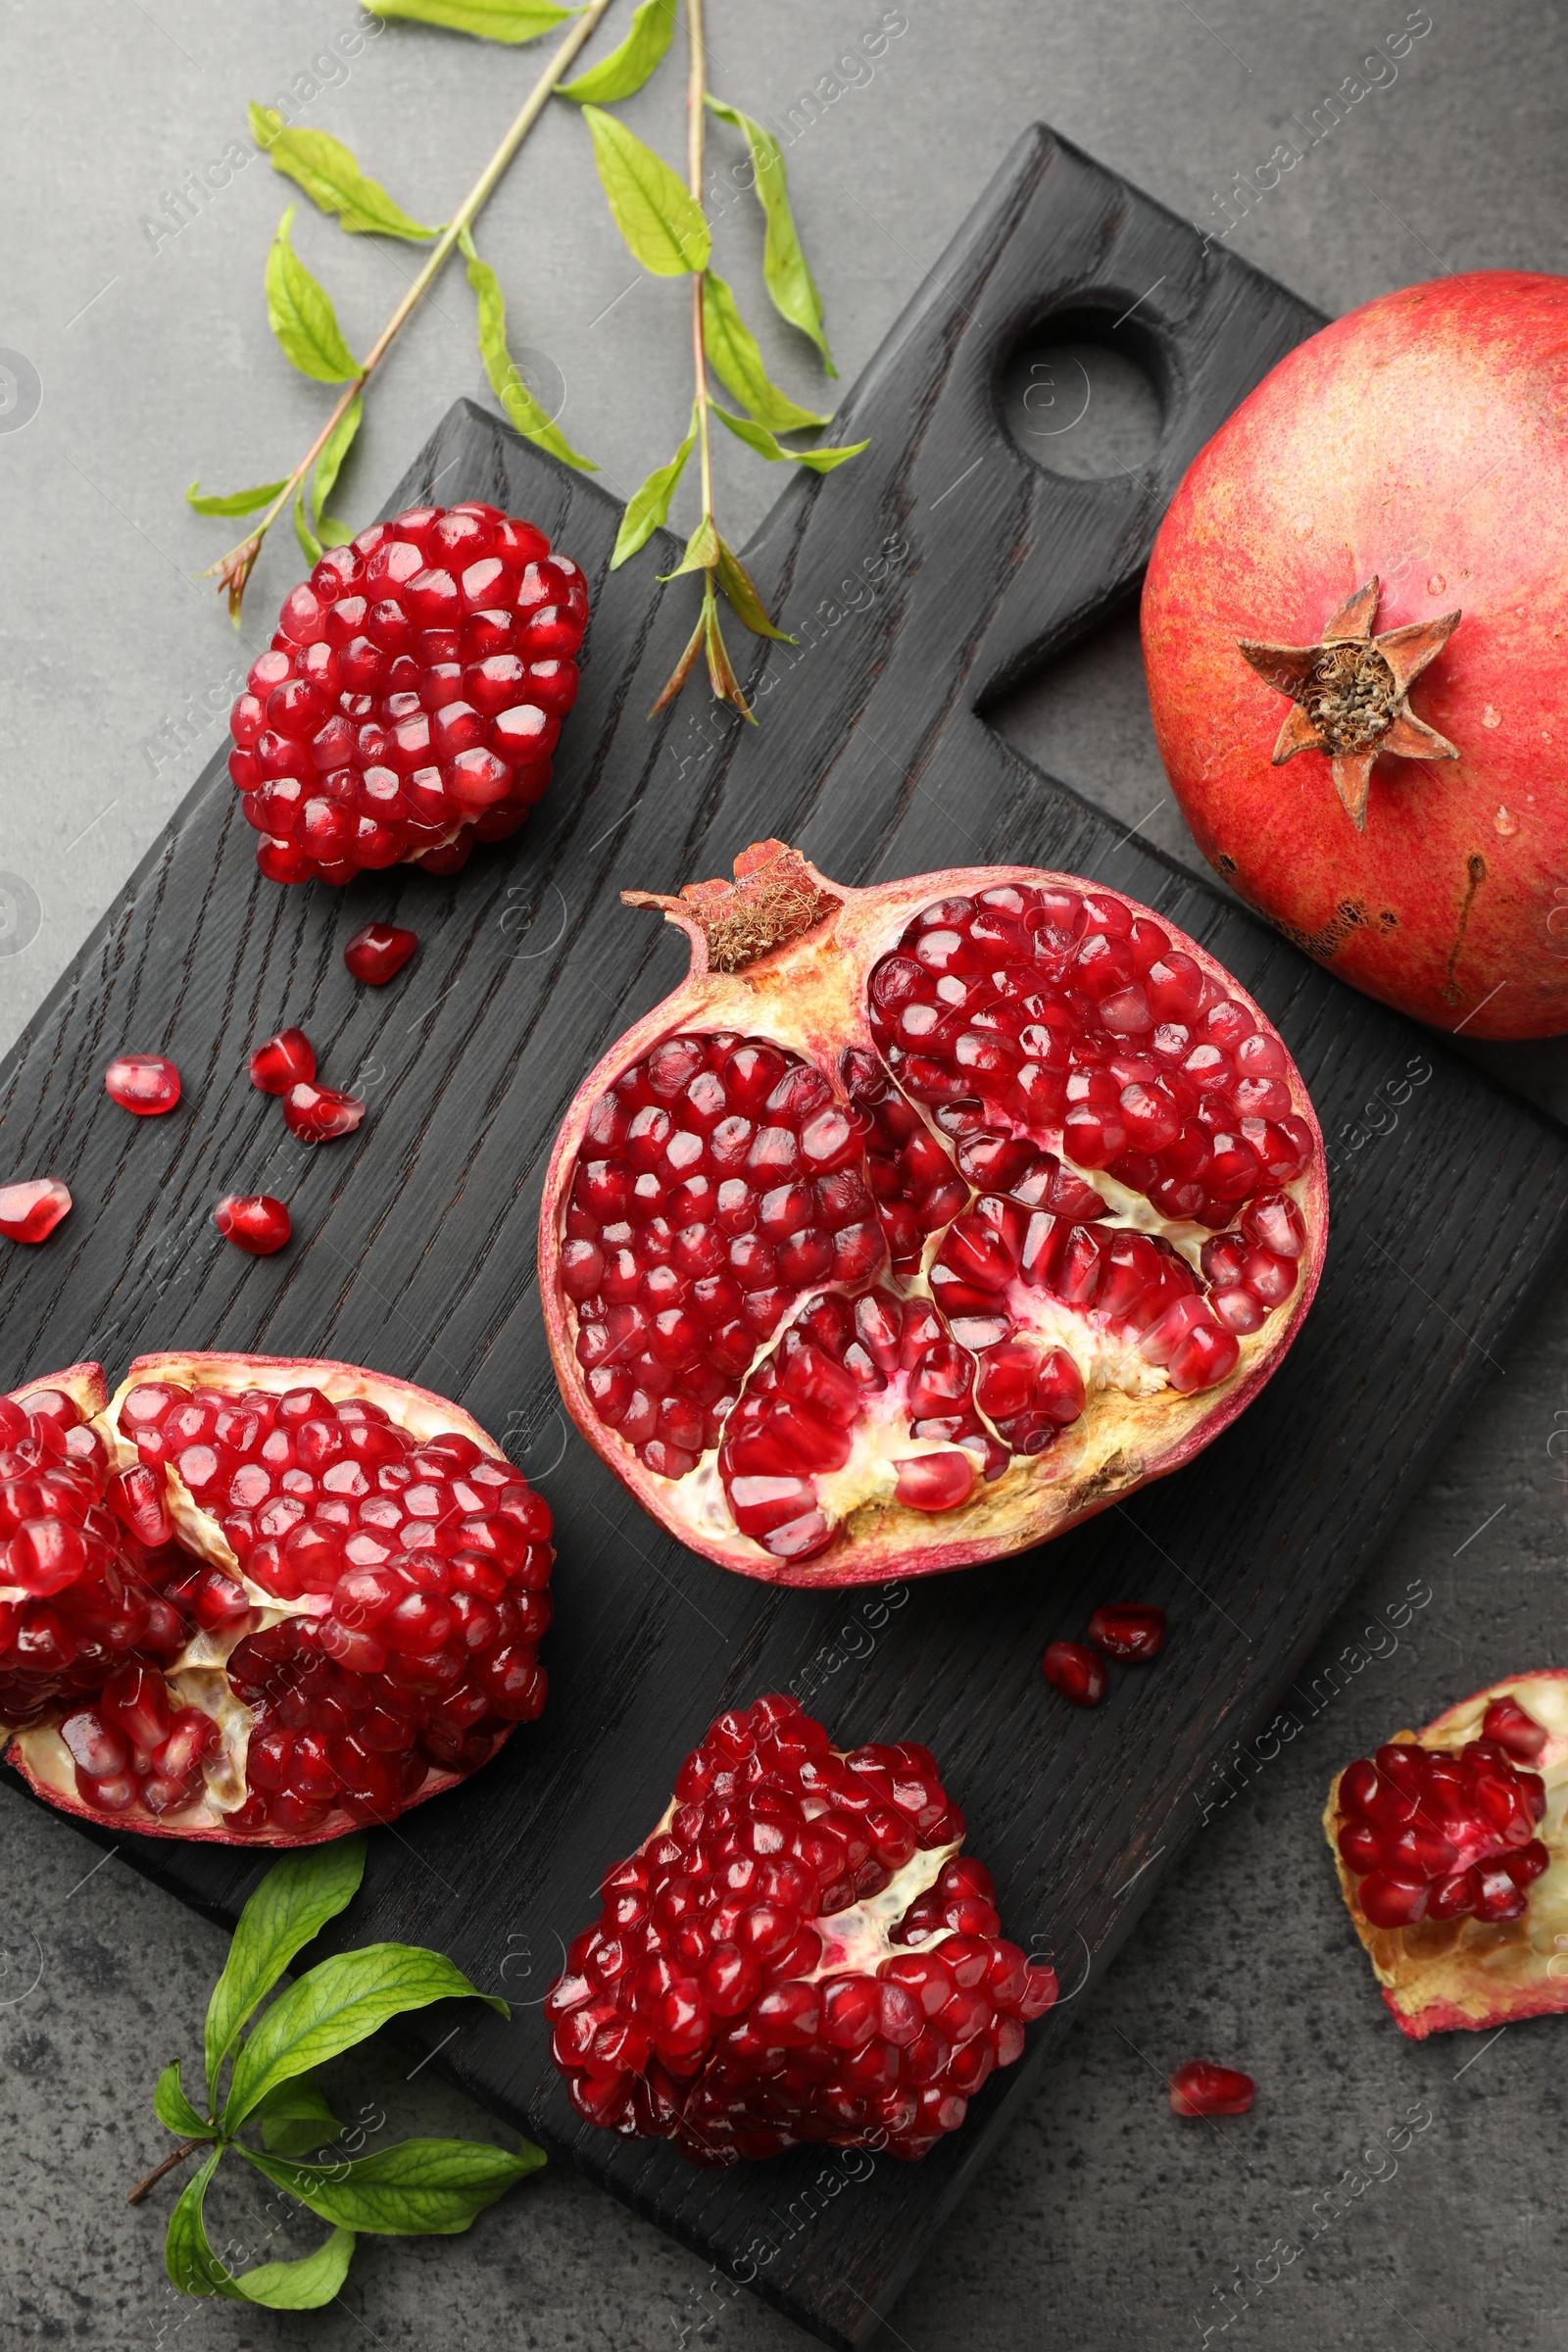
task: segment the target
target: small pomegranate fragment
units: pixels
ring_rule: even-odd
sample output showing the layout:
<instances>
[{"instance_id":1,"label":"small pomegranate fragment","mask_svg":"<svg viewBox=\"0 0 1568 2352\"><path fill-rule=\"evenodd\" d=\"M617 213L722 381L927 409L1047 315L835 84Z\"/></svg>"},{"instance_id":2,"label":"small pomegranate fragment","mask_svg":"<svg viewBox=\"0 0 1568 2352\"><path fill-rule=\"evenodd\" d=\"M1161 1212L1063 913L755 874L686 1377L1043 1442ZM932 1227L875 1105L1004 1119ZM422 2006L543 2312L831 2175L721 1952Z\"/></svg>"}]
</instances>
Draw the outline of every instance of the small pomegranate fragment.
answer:
<instances>
[{"instance_id":1,"label":"small pomegranate fragment","mask_svg":"<svg viewBox=\"0 0 1568 2352\"><path fill-rule=\"evenodd\" d=\"M1250 2111L1254 2096L1254 2081L1244 2072L1204 2060L1189 2060L1178 2067L1169 2078L1169 2100L1173 2111L1180 2116L1239 2115Z\"/></svg>"},{"instance_id":2,"label":"small pomegranate fragment","mask_svg":"<svg viewBox=\"0 0 1568 2352\"><path fill-rule=\"evenodd\" d=\"M1102 1605L1091 1615L1087 1638L1103 1655L1128 1663L1148 1663L1157 1656L1164 1646L1167 1628L1166 1612L1153 1604L1123 1603Z\"/></svg>"},{"instance_id":3,"label":"small pomegranate fragment","mask_svg":"<svg viewBox=\"0 0 1568 2352\"><path fill-rule=\"evenodd\" d=\"M270 1254L281 1249L291 1238L291 1215L285 1202L269 1195L248 1196L227 1196L220 1199L214 1211L214 1220L221 1235L244 1250L257 1255Z\"/></svg>"},{"instance_id":4,"label":"small pomegranate fragment","mask_svg":"<svg viewBox=\"0 0 1568 2352\"><path fill-rule=\"evenodd\" d=\"M291 1026L270 1038L254 1051L250 1058L251 1081L259 1090L275 1095L285 1095L293 1085L311 1081L316 1075L316 1058L314 1049L303 1031Z\"/></svg>"},{"instance_id":5,"label":"small pomegranate fragment","mask_svg":"<svg viewBox=\"0 0 1568 2352\"><path fill-rule=\"evenodd\" d=\"M166 1056L149 1054L124 1054L112 1059L105 1072L105 1087L111 1098L128 1111L140 1116L158 1115L172 1109L180 1099L181 1079L175 1064Z\"/></svg>"},{"instance_id":6,"label":"small pomegranate fragment","mask_svg":"<svg viewBox=\"0 0 1568 2352\"><path fill-rule=\"evenodd\" d=\"M364 1117L365 1105L361 1099L309 1081L291 1085L284 1098L284 1119L291 1132L302 1140L313 1143L338 1138L356 1130Z\"/></svg>"},{"instance_id":7,"label":"small pomegranate fragment","mask_svg":"<svg viewBox=\"0 0 1568 2352\"><path fill-rule=\"evenodd\" d=\"M343 952L343 961L353 976L369 985L380 986L390 981L412 957L418 945L417 934L412 930L384 923L371 922L367 924L348 941Z\"/></svg>"},{"instance_id":8,"label":"small pomegranate fragment","mask_svg":"<svg viewBox=\"0 0 1568 2352\"><path fill-rule=\"evenodd\" d=\"M680 1768L665 1817L635 1853L604 1877L600 1920L574 1938L544 2006L554 2029L552 2054L582 2116L625 2135L671 2139L691 2163L711 2167L770 2156L796 2144L874 2145L906 2160L921 2157L963 2121L969 2101L994 2071L1023 2054L1026 2027L1057 1998L1054 1974L1002 1936L990 1874L959 1852L965 1829L929 1750L912 1742L835 1751L826 1731L790 1697L774 1695L721 1715Z\"/></svg>"},{"instance_id":9,"label":"small pomegranate fragment","mask_svg":"<svg viewBox=\"0 0 1568 2352\"><path fill-rule=\"evenodd\" d=\"M0 1187L0 1235L21 1243L35 1244L47 1238L74 1205L69 1188L53 1177Z\"/></svg>"},{"instance_id":10,"label":"small pomegranate fragment","mask_svg":"<svg viewBox=\"0 0 1568 2352\"><path fill-rule=\"evenodd\" d=\"M1564 1796L1568 1789L1568 1672L1547 1670L1492 1687L1447 1710L1418 1735L1406 1732L1345 1770L1334 1784L1323 1819L1348 1905L1396 2024L1415 2039L1442 2029L1493 2027L1512 2019L1568 2008L1568 1845L1564 1834Z\"/></svg>"},{"instance_id":11,"label":"small pomegranate fragment","mask_svg":"<svg viewBox=\"0 0 1568 2352\"><path fill-rule=\"evenodd\" d=\"M1042 1658L1042 1670L1049 1683L1076 1705L1088 1707L1100 1704L1107 1686L1107 1674L1103 1660L1085 1644L1056 1640L1048 1645Z\"/></svg>"},{"instance_id":12,"label":"small pomegranate fragment","mask_svg":"<svg viewBox=\"0 0 1568 2352\"><path fill-rule=\"evenodd\" d=\"M80 1365L0 1399L0 1744L38 1793L64 1809L149 1834L291 1846L388 1819L466 1778L543 1706L547 1683L536 1650L550 1620L551 1514L476 1423L441 1397L350 1365L216 1354L142 1357L111 1402L98 1366Z\"/></svg>"}]
</instances>

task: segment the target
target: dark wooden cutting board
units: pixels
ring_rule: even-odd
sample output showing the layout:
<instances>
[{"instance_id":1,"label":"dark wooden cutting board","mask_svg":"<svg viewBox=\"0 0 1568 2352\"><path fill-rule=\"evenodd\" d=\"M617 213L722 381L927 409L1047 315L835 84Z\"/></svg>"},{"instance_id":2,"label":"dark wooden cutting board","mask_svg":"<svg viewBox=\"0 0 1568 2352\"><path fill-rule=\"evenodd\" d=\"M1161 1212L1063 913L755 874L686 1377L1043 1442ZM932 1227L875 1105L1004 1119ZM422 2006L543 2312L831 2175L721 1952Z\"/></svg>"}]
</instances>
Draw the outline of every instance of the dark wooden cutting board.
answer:
<instances>
[{"instance_id":1,"label":"dark wooden cutting board","mask_svg":"<svg viewBox=\"0 0 1568 2352\"><path fill-rule=\"evenodd\" d=\"M418 2028L458 2082L833 2345L864 2343L1078 2011L1066 2003L976 2102L965 2129L918 2166L810 2152L718 2176L578 2124L549 2064L539 2000L605 1870L653 1826L679 1759L719 1708L794 1683L843 1742L913 1737L936 1749L1018 1940L1056 1957L1068 1991L1096 1980L1201 1810L1218 1759L1261 1728L1427 1469L1564 1238L1568 1137L1032 767L986 725L982 709L1134 591L1159 516L1191 456L1317 315L1041 127L1024 136L835 421L835 439L872 437L869 452L827 483L796 477L746 558L801 645L746 648L761 729L714 714L697 690L652 726L645 715L691 624L693 592L656 588L672 544L610 576L615 504L466 403L448 416L390 505L482 495L537 519L587 571L596 598L582 698L565 730L553 789L522 835L454 878L368 876L345 895L266 884L218 756L7 1063L0 1093L0 1173L65 1177L77 1206L50 1243L0 1261L0 1386L90 1356L118 1376L136 1350L181 1345L339 1356L460 1397L539 1480L558 1516L551 1706L471 1783L373 1838L366 1886L335 1940L428 1940L518 2003L511 2023L455 2008ZM791 839L846 883L996 859L1069 868L1132 892L1200 938L1269 1008L1300 1064L1331 1138L1375 1101L1422 1130L1415 1152L1369 1141L1340 1154L1327 1274L1301 1338L1259 1402L1194 1466L1040 1552L879 1594L781 1592L729 1576L683 1551L643 1515L562 1420L535 1296L535 1221L545 1155L583 1071L679 975L682 944L616 895L728 871L734 853L766 834ZM1129 350L1159 385L1164 433L1148 466L1108 481L1059 479L1023 457L1002 423L998 380L1022 341L1050 324ZM1043 1686L1038 1655L1102 1598L1164 1603L1174 1632L1158 1670L1119 1677L1102 1709L1078 1714ZM310 1152L246 1077L248 1047L287 1021L310 1031L326 1076L368 1100L358 1135ZM262 1869L246 1852L106 1836L137 1869L228 1923ZM225 1189L286 1194L299 1239L278 1258L252 1262L218 1240L211 1205ZM122 1048L173 1054L186 1096L168 1119L131 1121L103 1095L104 1062ZM339 960L346 934L373 913L415 925L420 957L388 991L357 988Z\"/></svg>"}]
</instances>

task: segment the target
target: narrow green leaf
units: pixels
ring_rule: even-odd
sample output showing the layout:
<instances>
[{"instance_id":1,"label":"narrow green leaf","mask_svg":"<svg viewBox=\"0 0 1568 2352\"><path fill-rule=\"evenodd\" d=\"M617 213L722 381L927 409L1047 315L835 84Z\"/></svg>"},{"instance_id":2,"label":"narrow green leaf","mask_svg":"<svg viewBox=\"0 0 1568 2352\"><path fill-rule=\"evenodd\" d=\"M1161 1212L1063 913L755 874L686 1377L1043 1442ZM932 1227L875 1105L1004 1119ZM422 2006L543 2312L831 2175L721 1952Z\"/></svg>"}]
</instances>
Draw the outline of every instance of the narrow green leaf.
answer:
<instances>
[{"instance_id":1,"label":"narrow green leaf","mask_svg":"<svg viewBox=\"0 0 1568 2352\"><path fill-rule=\"evenodd\" d=\"M765 217L764 280L775 307L785 319L808 335L818 349L827 375L837 376L823 330L821 301L799 239L788 197L786 169L778 140L760 124L740 110L709 96L708 104L716 117L745 131L754 169L754 184Z\"/></svg>"},{"instance_id":2,"label":"narrow green leaf","mask_svg":"<svg viewBox=\"0 0 1568 2352\"><path fill-rule=\"evenodd\" d=\"M301 1851L272 1866L246 1903L235 1930L226 1963L212 1995L204 2028L208 2091L216 2107L219 2072L247 2019L304 1945L349 1903L360 1886L365 1860L366 1838L356 1836Z\"/></svg>"},{"instance_id":3,"label":"narrow green leaf","mask_svg":"<svg viewBox=\"0 0 1568 2352\"><path fill-rule=\"evenodd\" d=\"M356 535L355 528L331 516L320 516L317 523L317 533L325 549L348 544Z\"/></svg>"},{"instance_id":4,"label":"narrow green leaf","mask_svg":"<svg viewBox=\"0 0 1568 2352\"><path fill-rule=\"evenodd\" d=\"M212 2251L205 2230L203 2207L205 2191L221 2153L219 2148L185 2187L172 2215L166 2240L166 2269L174 2287L188 2295L215 2295L282 2310L317 2309L332 2301L341 2290L357 2241L352 2231L339 2227L316 2253L293 2261L268 2263L240 2276L230 2274Z\"/></svg>"},{"instance_id":5,"label":"narrow green leaf","mask_svg":"<svg viewBox=\"0 0 1568 2352\"><path fill-rule=\"evenodd\" d=\"M576 451L535 399L513 363L507 346L505 302L495 271L479 258L466 228L459 239L466 257L468 280L476 295L478 346L491 386L515 429L566 464L584 470L598 470L595 463Z\"/></svg>"},{"instance_id":6,"label":"narrow green leaf","mask_svg":"<svg viewBox=\"0 0 1568 2352\"><path fill-rule=\"evenodd\" d=\"M650 720L676 698L683 688L704 643L707 627L707 596L694 629L674 669L647 714Z\"/></svg>"},{"instance_id":7,"label":"narrow green leaf","mask_svg":"<svg viewBox=\"0 0 1568 2352\"><path fill-rule=\"evenodd\" d=\"M185 2139L196 2137L217 2137L215 2126L198 2112L182 2089L180 2079L180 2062L176 2060L164 2070L157 2082L153 2101L155 2113L168 2130Z\"/></svg>"},{"instance_id":8,"label":"narrow green leaf","mask_svg":"<svg viewBox=\"0 0 1568 2352\"><path fill-rule=\"evenodd\" d=\"M391 2017L449 1997L469 1996L484 1999L504 2017L511 2013L499 1996L480 1993L450 1960L435 1951L397 1943L368 1945L327 1958L304 1975L265 2012L236 2057L228 2099L220 2121L224 2132L234 2132L270 2089L365 2039Z\"/></svg>"},{"instance_id":9,"label":"narrow green leaf","mask_svg":"<svg viewBox=\"0 0 1568 2352\"><path fill-rule=\"evenodd\" d=\"M305 491L303 482L296 491L293 506L293 517L298 541L308 563L313 566L320 559L322 547L307 519L305 510Z\"/></svg>"},{"instance_id":10,"label":"narrow green leaf","mask_svg":"<svg viewBox=\"0 0 1568 2352\"><path fill-rule=\"evenodd\" d=\"M363 397L358 393L333 428L317 462L313 487L313 516L319 528L322 508L337 480L341 466L359 429L363 413Z\"/></svg>"},{"instance_id":11,"label":"narrow green leaf","mask_svg":"<svg viewBox=\"0 0 1568 2352\"><path fill-rule=\"evenodd\" d=\"M666 581L695 570L711 570L718 562L720 542L711 515L705 515L691 533L681 561L670 574L659 576Z\"/></svg>"},{"instance_id":12,"label":"narrow green leaf","mask_svg":"<svg viewBox=\"0 0 1568 2352\"><path fill-rule=\"evenodd\" d=\"M329 295L293 252L288 233L298 206L290 205L283 216L267 258L266 284L270 324L286 357L302 372L319 382L341 382L358 374L359 365L343 338Z\"/></svg>"},{"instance_id":13,"label":"narrow green leaf","mask_svg":"<svg viewBox=\"0 0 1568 2352\"><path fill-rule=\"evenodd\" d=\"M715 569L719 586L743 622L754 633L782 642L796 641L773 624L766 612L755 584L738 558L720 537L718 559Z\"/></svg>"},{"instance_id":14,"label":"narrow green leaf","mask_svg":"<svg viewBox=\"0 0 1568 2352\"><path fill-rule=\"evenodd\" d=\"M406 2234L452 2234L466 2230L480 2211L545 2163L543 2151L522 2140L517 2154L484 2142L415 2138L345 2164L309 2165L264 2156L242 2146L239 2152L270 2180L304 2202L317 2216L356 2231Z\"/></svg>"},{"instance_id":15,"label":"narrow green leaf","mask_svg":"<svg viewBox=\"0 0 1568 2352\"><path fill-rule=\"evenodd\" d=\"M252 138L268 155L274 169L295 180L321 211L339 217L343 229L353 233L381 233L413 241L429 240L441 232L409 217L377 181L364 173L349 147L324 130L286 128L280 112L252 103L248 111Z\"/></svg>"},{"instance_id":16,"label":"narrow green leaf","mask_svg":"<svg viewBox=\"0 0 1568 2352\"><path fill-rule=\"evenodd\" d=\"M716 604L710 588L708 605L705 610L705 647L710 685L716 699L733 707L752 724L756 724L755 714L746 701L724 644Z\"/></svg>"},{"instance_id":17,"label":"narrow green leaf","mask_svg":"<svg viewBox=\"0 0 1568 2352\"><path fill-rule=\"evenodd\" d=\"M710 413L718 417L734 435L770 462L789 461L820 473L826 473L860 453L870 445L868 440L854 445L831 447L818 446L799 451L783 446L767 428L748 418L735 416L713 402Z\"/></svg>"},{"instance_id":18,"label":"narrow green leaf","mask_svg":"<svg viewBox=\"0 0 1568 2352\"><path fill-rule=\"evenodd\" d=\"M626 506L611 561L612 571L639 551L656 529L666 521L673 492L681 476L695 442L695 424L667 465L656 469L645 479Z\"/></svg>"},{"instance_id":19,"label":"narrow green leaf","mask_svg":"<svg viewBox=\"0 0 1568 2352\"><path fill-rule=\"evenodd\" d=\"M368 13L383 19L398 19L425 24L499 42L521 43L531 41L581 12L553 5L551 0L363 0Z\"/></svg>"},{"instance_id":20,"label":"narrow green leaf","mask_svg":"<svg viewBox=\"0 0 1568 2352\"><path fill-rule=\"evenodd\" d=\"M674 27L673 0L646 0L636 9L628 34L614 50L568 83L558 84L556 94L579 104L607 104L625 99L636 92L648 80L668 50Z\"/></svg>"},{"instance_id":21,"label":"narrow green leaf","mask_svg":"<svg viewBox=\"0 0 1568 2352\"><path fill-rule=\"evenodd\" d=\"M199 494L197 481L193 481L185 495L186 501L196 512L205 515L223 516L243 515L258 510L271 502L285 486L285 479L229 494Z\"/></svg>"},{"instance_id":22,"label":"narrow green leaf","mask_svg":"<svg viewBox=\"0 0 1568 2352\"><path fill-rule=\"evenodd\" d=\"M653 274L675 276L705 268L710 248L710 234L701 206L666 163L614 118L590 105L583 110L594 140L596 163L613 217L634 259Z\"/></svg>"},{"instance_id":23,"label":"narrow green leaf","mask_svg":"<svg viewBox=\"0 0 1568 2352\"><path fill-rule=\"evenodd\" d=\"M273 2154L295 2159L311 2156L336 2137L341 2127L314 2080L298 2079L281 2083L256 2106L249 2120L260 2126L265 2146Z\"/></svg>"},{"instance_id":24,"label":"narrow green leaf","mask_svg":"<svg viewBox=\"0 0 1568 2352\"><path fill-rule=\"evenodd\" d=\"M825 416L801 407L768 378L757 340L740 316L728 283L710 269L704 277L703 298L704 334L709 362L733 395L762 423L775 432L821 426L828 420Z\"/></svg>"}]
</instances>

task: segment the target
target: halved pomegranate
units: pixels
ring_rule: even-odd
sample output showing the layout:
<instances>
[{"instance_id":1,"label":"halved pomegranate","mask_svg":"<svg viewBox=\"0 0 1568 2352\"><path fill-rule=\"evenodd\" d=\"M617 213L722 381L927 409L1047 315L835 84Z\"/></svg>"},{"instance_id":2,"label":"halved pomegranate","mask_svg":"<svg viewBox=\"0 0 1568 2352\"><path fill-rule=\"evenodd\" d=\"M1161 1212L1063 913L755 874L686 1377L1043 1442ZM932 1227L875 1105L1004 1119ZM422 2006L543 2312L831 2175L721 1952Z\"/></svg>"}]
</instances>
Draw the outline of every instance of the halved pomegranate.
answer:
<instances>
[{"instance_id":1,"label":"halved pomegranate","mask_svg":"<svg viewBox=\"0 0 1568 2352\"><path fill-rule=\"evenodd\" d=\"M1496 1683L1448 1708L1419 1733L1400 1732L1372 1758L1355 1761L1333 1784L1323 1822L1350 1915L1397 2025L1411 2038L1457 2028L1483 2029L1568 2006L1568 1670L1548 1669Z\"/></svg>"},{"instance_id":2,"label":"halved pomegranate","mask_svg":"<svg viewBox=\"0 0 1568 2352\"><path fill-rule=\"evenodd\" d=\"M1200 946L1120 894L1063 875L1013 866L952 871L854 891L828 882L790 848L768 841L736 859L736 882L694 885L672 900L626 892L628 905L662 906L693 943L690 977L612 1048L581 1088L561 1130L544 1190L539 1259L544 1309L563 1396L588 1441L672 1534L718 1564L774 1582L840 1585L945 1570L1034 1544L1185 1462L1244 1408L1293 1340L1316 1287L1327 1232L1322 1139L1300 1077L1265 1014Z\"/></svg>"},{"instance_id":3,"label":"halved pomegranate","mask_svg":"<svg viewBox=\"0 0 1568 2352\"><path fill-rule=\"evenodd\" d=\"M628 2136L670 2138L692 2163L722 2167L807 2142L875 2146L907 2160L921 2156L963 2121L969 2100L995 2070L1022 2055L1026 2026L1056 1999L1055 1974L1001 1936L990 1874L961 1854L964 1819L947 1797L931 1751L912 1742L834 1750L826 1731L789 1696L771 1695L720 1716L681 1767L670 1806L635 1853L605 1876L601 1919L575 1938L544 2007L554 2024L553 2056L582 2116Z\"/></svg>"},{"instance_id":4,"label":"halved pomegranate","mask_svg":"<svg viewBox=\"0 0 1568 2352\"><path fill-rule=\"evenodd\" d=\"M453 1786L493 1755L517 1722L539 1714L547 1687L535 1650L549 1620L550 1510L460 1407L402 1381L335 1362L196 1352L141 1356L111 1400L99 1365L79 1364L0 1397L0 1747L39 1795L64 1808L148 1835L277 1844L311 1843L394 1815Z\"/></svg>"}]
</instances>

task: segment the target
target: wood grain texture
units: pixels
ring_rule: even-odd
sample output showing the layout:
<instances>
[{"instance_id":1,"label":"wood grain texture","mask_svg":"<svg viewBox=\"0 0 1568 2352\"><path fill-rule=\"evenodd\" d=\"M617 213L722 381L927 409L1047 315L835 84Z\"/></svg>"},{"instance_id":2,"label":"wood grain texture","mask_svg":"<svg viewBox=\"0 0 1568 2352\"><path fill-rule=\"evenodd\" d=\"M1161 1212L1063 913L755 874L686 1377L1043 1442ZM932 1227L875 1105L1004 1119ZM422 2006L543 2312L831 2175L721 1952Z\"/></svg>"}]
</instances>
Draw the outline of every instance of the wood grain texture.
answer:
<instances>
[{"instance_id":1,"label":"wood grain texture","mask_svg":"<svg viewBox=\"0 0 1568 2352\"><path fill-rule=\"evenodd\" d=\"M347 1357L449 1393L504 1440L555 1507L560 1550L549 1710L471 1783L374 1838L364 1893L328 1945L393 1936L436 1943L516 2004L513 2019L435 2011L417 2034L477 2096L835 2346L864 2344L1077 2012L1065 2003L974 2103L966 2128L917 2167L807 2153L716 2176L578 2123L549 2063L539 2000L604 1872L653 1827L680 1758L719 1708L794 1683L843 1742L910 1737L933 1746L998 1884L1006 1931L1091 1986L1201 1812L1217 1759L1266 1724L1564 1244L1568 1138L1034 769L984 723L984 707L1133 592L1158 518L1186 464L1253 382L1319 319L1303 306L1043 128L1024 137L835 422L871 450L827 483L795 478L746 557L800 645L746 648L761 729L713 714L694 693L653 726L644 716L690 625L689 595L655 587L676 552L667 540L610 576L615 505L466 403L450 414L391 504L482 495L535 518L587 570L595 597L587 666L549 795L522 835L447 882L406 873L363 878L345 896L268 885L218 758L28 1032L0 1079L0 1169L64 1176L77 1208L47 1246L0 1263L0 1386L91 1355L117 1376L136 1350L188 1344ZM1203 941L1270 1009L1332 1135L1416 1056L1432 1067L1401 1109L1431 1143L1425 1154L1362 1149L1338 1184L1324 1286L1293 1355L1247 1417L1195 1465L1041 1552L877 1594L789 1592L723 1575L666 1540L570 1432L557 1402L535 1294L534 1218L550 1141L584 1069L679 976L680 943L616 901L623 884L672 891L768 833L790 838L845 882L1004 858L1083 872L1141 898ZM998 374L1020 339L1056 315L1092 310L1156 375L1166 423L1152 465L1108 483L1055 478L1019 453L999 420ZM1041 1683L1039 1652L1105 1598L1160 1601L1174 1629L1160 1668L1122 1675L1095 1713L1068 1710ZM316 1151L294 1143L245 1071L249 1046L287 1021L308 1029L327 1081L364 1093L370 1110L358 1135ZM229 1922L262 1869L245 1853L116 1837L124 1858L194 1905ZM245 1260L210 1225L219 1193L267 1188L292 1200L297 1241L279 1259ZM103 1065L117 1049L172 1052L186 1085L175 1115L134 1122L104 1097ZM373 913L414 925L421 955L387 991L358 989L339 960L346 934Z\"/></svg>"}]
</instances>

